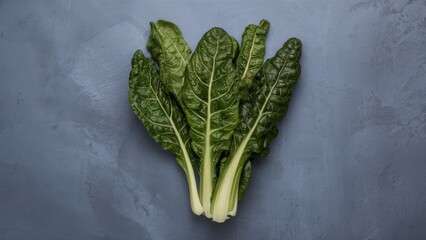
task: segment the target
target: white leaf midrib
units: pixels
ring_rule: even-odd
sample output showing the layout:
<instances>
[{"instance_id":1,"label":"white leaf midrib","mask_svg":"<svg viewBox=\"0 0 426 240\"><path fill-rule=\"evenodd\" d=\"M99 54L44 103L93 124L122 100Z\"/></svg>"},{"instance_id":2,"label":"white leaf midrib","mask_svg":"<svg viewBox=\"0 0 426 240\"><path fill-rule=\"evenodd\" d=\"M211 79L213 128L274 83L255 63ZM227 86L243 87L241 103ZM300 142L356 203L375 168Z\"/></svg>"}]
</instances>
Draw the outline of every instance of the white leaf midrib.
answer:
<instances>
[{"instance_id":1,"label":"white leaf midrib","mask_svg":"<svg viewBox=\"0 0 426 240\"><path fill-rule=\"evenodd\" d=\"M211 95L212 86L216 65L216 59L219 48L219 37L216 42L216 50L213 58L213 62L212 69L210 72L210 77L208 89L207 110L206 120L205 137L205 143L203 151L204 151L203 162L203 174L202 179L203 184L202 188L203 188L202 204L204 208L204 211L207 217L211 217L210 208L210 200L213 188L212 177L212 161L210 151L211 151L210 140L211 128L210 124L211 120L211 104L212 100Z\"/></svg>"}]
</instances>

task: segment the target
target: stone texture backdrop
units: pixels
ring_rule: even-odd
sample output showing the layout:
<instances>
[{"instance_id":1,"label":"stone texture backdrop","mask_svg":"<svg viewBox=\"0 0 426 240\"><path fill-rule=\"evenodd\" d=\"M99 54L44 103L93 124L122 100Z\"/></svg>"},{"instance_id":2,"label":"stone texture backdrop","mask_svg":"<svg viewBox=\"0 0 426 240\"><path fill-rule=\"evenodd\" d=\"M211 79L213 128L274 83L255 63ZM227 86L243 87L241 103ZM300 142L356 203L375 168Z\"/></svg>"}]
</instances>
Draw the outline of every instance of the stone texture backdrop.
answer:
<instances>
[{"instance_id":1,"label":"stone texture backdrop","mask_svg":"<svg viewBox=\"0 0 426 240\"><path fill-rule=\"evenodd\" d=\"M208 239L385 240L421 240L426 238L426 0L280 1L114 1L86 1L0 0L0 239ZM128 77L131 56L136 49L145 47L149 32L149 22L164 18L179 24L191 48L195 47L202 34L213 26L220 26L239 40L246 24L257 23L263 17L271 22L266 57L271 57L287 38L295 36L303 41L302 73L286 118L280 126L280 136L273 142L270 156L254 162L253 177L248 193L241 202L237 217L220 225L192 214L189 207L187 186L184 174L170 154L161 150L131 112L127 101Z\"/></svg>"}]
</instances>

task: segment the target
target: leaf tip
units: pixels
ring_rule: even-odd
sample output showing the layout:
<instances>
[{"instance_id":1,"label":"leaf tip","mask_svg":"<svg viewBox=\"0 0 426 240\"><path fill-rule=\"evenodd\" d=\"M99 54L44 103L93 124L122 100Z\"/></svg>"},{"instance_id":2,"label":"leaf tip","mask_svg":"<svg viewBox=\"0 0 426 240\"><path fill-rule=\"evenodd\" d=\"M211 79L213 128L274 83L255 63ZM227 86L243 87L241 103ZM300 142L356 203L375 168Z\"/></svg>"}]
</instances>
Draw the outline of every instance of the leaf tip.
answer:
<instances>
[{"instance_id":1,"label":"leaf tip","mask_svg":"<svg viewBox=\"0 0 426 240\"><path fill-rule=\"evenodd\" d=\"M264 19L262 19L259 24L259 26L260 28L268 30L270 26L270 24L268 20Z\"/></svg>"},{"instance_id":2,"label":"leaf tip","mask_svg":"<svg viewBox=\"0 0 426 240\"><path fill-rule=\"evenodd\" d=\"M286 43L290 48L300 49L302 47L302 43L299 38L294 37L292 37L288 39Z\"/></svg>"}]
</instances>

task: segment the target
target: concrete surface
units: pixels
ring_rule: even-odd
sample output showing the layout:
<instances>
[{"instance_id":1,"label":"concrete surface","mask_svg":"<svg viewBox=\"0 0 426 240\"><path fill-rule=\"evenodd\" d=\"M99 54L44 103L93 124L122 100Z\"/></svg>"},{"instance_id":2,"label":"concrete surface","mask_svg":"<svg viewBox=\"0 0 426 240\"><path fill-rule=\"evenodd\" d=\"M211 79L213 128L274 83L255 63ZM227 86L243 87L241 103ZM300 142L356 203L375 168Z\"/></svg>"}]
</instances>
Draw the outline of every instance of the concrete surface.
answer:
<instances>
[{"instance_id":1,"label":"concrete surface","mask_svg":"<svg viewBox=\"0 0 426 240\"><path fill-rule=\"evenodd\" d=\"M26 1L0 0L0 239L239 239L416 240L426 239L426 0L289 1L253 2L224 2L211 3L199 1L172 2L114 1ZM178 23L192 49L205 31L214 26L220 26L239 39L246 24L258 22L262 17L272 22L267 42L267 58L271 56L288 37L297 36L303 41L302 74L286 119L268 157L255 162L252 183L240 205L237 217L221 225L193 215L189 208L187 187L183 173L171 156L154 143L131 112L127 102L127 82L131 56L138 47L144 49L149 32L149 20L166 19Z\"/></svg>"}]
</instances>

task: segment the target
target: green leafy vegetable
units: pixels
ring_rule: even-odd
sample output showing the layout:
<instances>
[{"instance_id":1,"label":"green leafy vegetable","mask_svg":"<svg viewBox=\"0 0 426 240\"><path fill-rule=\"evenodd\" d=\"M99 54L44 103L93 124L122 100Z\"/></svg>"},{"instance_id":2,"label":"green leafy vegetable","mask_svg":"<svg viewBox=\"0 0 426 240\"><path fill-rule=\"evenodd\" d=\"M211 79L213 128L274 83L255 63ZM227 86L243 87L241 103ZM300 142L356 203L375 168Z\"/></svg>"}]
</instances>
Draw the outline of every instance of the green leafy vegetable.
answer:
<instances>
[{"instance_id":1,"label":"green leafy vegetable","mask_svg":"<svg viewBox=\"0 0 426 240\"><path fill-rule=\"evenodd\" d=\"M217 222L222 222L226 220L229 212L236 212L238 187L239 175L246 160L254 153L262 153L266 147L265 144L271 141L265 141L265 137L270 138L270 133L271 127L280 122L286 113L288 104L291 98L291 92L300 74L300 66L299 61L301 50L301 44L299 40L292 38L285 43L272 59L267 60L262 70L263 76L254 92L255 99L246 117L241 123L235 131L233 137L233 144L228 158L226 167L219 177L212 203L212 210L213 220Z\"/></svg>"},{"instance_id":2,"label":"green leafy vegetable","mask_svg":"<svg viewBox=\"0 0 426 240\"><path fill-rule=\"evenodd\" d=\"M203 205L206 216L210 217L210 207L211 195L213 191L216 165L222 152L229 149L230 141L233 131L238 123L238 106L239 100L238 91L238 87L236 83L236 72L232 63L235 53L235 45L233 40L223 29L217 28L213 28L204 35L190 59L185 77L186 77L182 91L183 101L183 106L190 128L190 134L192 141L192 148L201 160L201 180L200 187L201 201Z\"/></svg>"},{"instance_id":3,"label":"green leafy vegetable","mask_svg":"<svg viewBox=\"0 0 426 240\"><path fill-rule=\"evenodd\" d=\"M193 169L193 164L194 158L190 149L189 144L190 140L188 130L188 125L185 118L179 109L177 103L171 97L167 95L164 88L159 79L158 71L152 61L144 57L142 51L138 50L134 55L132 61L132 68L129 79L129 100L132 110L143 123L154 140L162 145L163 149L169 150L175 154L178 163L183 169L186 175L189 187L192 212L199 215L203 212L203 208L199 200L195 176Z\"/></svg>"},{"instance_id":4,"label":"green leafy vegetable","mask_svg":"<svg viewBox=\"0 0 426 240\"><path fill-rule=\"evenodd\" d=\"M243 34L241 51L238 57L236 65L237 69L237 75L239 79L240 99L240 111L239 118L244 119L251 105L250 92L249 90L252 88L252 84L255 78L259 73L259 71L262 67L265 50L266 35L269 29L270 23L264 19L260 21L259 25L249 24L246 28ZM243 169L239 186L239 190L238 199L241 199L248 187L251 176L251 165L249 161Z\"/></svg>"},{"instance_id":5,"label":"green leafy vegetable","mask_svg":"<svg viewBox=\"0 0 426 240\"><path fill-rule=\"evenodd\" d=\"M222 28L212 28L202 37L193 53L184 39L178 27L170 22L160 20L156 23L151 23L151 35L146 45L153 59L157 61L159 68L139 50L133 56L129 84L129 100L132 110L145 126L151 136L167 150L171 151L186 174L189 188L192 211L198 215L202 213L216 222L222 223L230 216L235 216L237 212L238 202L247 190L252 172L251 160L268 155L271 142L278 134L279 130L276 125L284 118L291 98L292 90L300 74L301 42L295 38L289 39L277 52L275 56L263 63L266 35L269 28L269 22L265 20L260 21L259 25L249 24L244 31L240 48L237 40L230 36ZM198 195L195 166L198 159L197 171L200 178Z\"/></svg>"}]
</instances>

